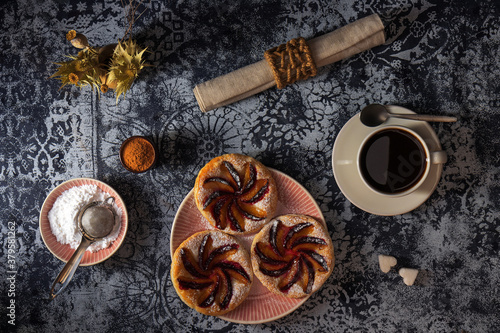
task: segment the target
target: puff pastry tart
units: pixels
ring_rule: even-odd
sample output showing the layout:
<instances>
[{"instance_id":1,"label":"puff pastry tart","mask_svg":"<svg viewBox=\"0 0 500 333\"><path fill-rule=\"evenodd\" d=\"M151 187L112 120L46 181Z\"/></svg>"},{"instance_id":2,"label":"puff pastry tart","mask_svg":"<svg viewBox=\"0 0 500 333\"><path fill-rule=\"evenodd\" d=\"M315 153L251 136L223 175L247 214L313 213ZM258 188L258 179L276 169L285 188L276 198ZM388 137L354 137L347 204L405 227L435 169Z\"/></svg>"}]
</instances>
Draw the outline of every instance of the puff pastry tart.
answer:
<instances>
[{"instance_id":1,"label":"puff pastry tart","mask_svg":"<svg viewBox=\"0 0 500 333\"><path fill-rule=\"evenodd\" d=\"M310 295L319 289L331 274L334 264L334 253L331 239L325 227L319 222L313 218L305 215L283 215L275 218L258 233L254 238L251 249L252 264L255 276L273 293L292 298L301 298Z\"/></svg>"},{"instance_id":2,"label":"puff pastry tart","mask_svg":"<svg viewBox=\"0 0 500 333\"><path fill-rule=\"evenodd\" d=\"M278 197L277 187L270 170L261 163L251 157L239 154L226 154L213 159L201 169L197 177L194 188L194 194L197 207L205 218L216 228L231 234L245 234L258 231L272 218L276 209Z\"/></svg>"},{"instance_id":3,"label":"puff pastry tart","mask_svg":"<svg viewBox=\"0 0 500 333\"><path fill-rule=\"evenodd\" d=\"M248 296L253 280L253 274L250 256L241 243L233 236L217 230L197 232L184 241L177 249L174 254L171 269L171 280L180 298L190 307L203 314L216 316L224 314L236 308Z\"/></svg>"}]
</instances>

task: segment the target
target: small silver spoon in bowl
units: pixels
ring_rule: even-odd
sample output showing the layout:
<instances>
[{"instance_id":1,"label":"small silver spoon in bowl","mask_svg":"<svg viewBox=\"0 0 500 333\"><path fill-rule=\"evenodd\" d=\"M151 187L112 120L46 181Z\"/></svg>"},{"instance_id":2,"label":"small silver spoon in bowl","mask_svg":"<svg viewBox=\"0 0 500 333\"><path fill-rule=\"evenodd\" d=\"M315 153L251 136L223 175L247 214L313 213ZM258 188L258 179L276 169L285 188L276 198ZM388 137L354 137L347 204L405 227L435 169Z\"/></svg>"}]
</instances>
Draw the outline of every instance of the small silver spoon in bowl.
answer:
<instances>
[{"instance_id":1,"label":"small silver spoon in bowl","mask_svg":"<svg viewBox=\"0 0 500 333\"><path fill-rule=\"evenodd\" d=\"M115 223L115 213L113 209L114 197L109 197L103 201L94 201L84 206L79 212L77 218L79 230L82 232L82 240L80 244L59 274L55 280L50 291L49 301L53 299L69 284L87 248L93 243L109 235L113 230ZM61 284L60 288L56 292L56 287Z\"/></svg>"},{"instance_id":2,"label":"small silver spoon in bowl","mask_svg":"<svg viewBox=\"0 0 500 333\"><path fill-rule=\"evenodd\" d=\"M391 117L403 119L423 121L436 122L456 122L458 118L447 116L430 115L414 114L397 114L389 112L386 106L379 104L370 104L363 108L360 113L360 119L362 123L366 126L370 127L374 127L382 124L388 120Z\"/></svg>"}]
</instances>

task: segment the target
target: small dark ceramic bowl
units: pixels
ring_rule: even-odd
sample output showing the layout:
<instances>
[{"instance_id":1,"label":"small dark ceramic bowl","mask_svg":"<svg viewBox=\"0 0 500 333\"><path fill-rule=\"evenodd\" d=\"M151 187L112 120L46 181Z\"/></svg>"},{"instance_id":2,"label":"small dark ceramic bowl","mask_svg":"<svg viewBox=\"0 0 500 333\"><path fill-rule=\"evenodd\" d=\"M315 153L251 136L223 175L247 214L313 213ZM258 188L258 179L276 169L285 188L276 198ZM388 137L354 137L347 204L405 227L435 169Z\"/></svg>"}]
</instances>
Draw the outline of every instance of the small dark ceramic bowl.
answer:
<instances>
[{"instance_id":1,"label":"small dark ceramic bowl","mask_svg":"<svg viewBox=\"0 0 500 333\"><path fill-rule=\"evenodd\" d=\"M134 173L142 173L147 171L153 168L155 165L157 161L158 153L156 147L150 139L144 136L133 136L128 138L121 144L120 151L119 150L120 161L123 167L127 170ZM129 143L133 140L141 140L141 139L146 141L152 148L154 153L154 156L153 161L150 166L143 170L135 170L131 168L125 163L124 158L124 150L128 143Z\"/></svg>"}]
</instances>

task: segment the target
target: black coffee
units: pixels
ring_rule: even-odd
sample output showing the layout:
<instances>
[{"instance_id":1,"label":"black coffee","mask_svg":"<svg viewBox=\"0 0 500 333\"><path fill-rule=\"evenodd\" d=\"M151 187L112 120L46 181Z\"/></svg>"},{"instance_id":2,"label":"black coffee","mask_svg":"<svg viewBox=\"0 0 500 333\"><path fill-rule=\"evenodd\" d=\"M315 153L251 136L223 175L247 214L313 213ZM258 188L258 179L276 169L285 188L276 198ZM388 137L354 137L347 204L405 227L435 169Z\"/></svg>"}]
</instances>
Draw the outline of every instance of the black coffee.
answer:
<instances>
[{"instance_id":1,"label":"black coffee","mask_svg":"<svg viewBox=\"0 0 500 333\"><path fill-rule=\"evenodd\" d=\"M425 171L426 163L426 156L425 151L418 139L410 133L403 130L395 129L387 129L377 133L367 140L361 151L360 158L360 169L363 177L368 184L376 190L391 194L396 194L404 191L410 188L414 185L419 182Z\"/></svg>"}]
</instances>

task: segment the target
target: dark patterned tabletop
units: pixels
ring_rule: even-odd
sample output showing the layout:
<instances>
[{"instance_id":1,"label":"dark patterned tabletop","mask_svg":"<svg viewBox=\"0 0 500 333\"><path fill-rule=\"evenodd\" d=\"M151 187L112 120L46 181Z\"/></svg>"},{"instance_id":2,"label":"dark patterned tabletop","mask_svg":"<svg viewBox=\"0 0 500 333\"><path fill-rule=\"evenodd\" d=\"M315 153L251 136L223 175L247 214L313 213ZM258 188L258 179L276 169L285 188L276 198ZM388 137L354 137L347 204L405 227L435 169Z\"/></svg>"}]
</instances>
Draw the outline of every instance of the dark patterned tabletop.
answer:
<instances>
[{"instance_id":1,"label":"dark patterned tabletop","mask_svg":"<svg viewBox=\"0 0 500 333\"><path fill-rule=\"evenodd\" d=\"M38 332L160 332L202 331L268 332L497 332L500 328L500 78L500 2L496 0L397 0L337 0L159 1L146 1L148 9L136 23L132 34L148 50L147 61L154 66L144 69L124 99L116 100L112 93L98 95L89 88L65 87L59 91L59 81L48 79L64 56L76 50L63 37L71 28L83 33L96 45L110 44L121 38L126 27L121 1L59 0L15 0L0 3L0 221L1 331ZM282 319L258 325L243 325L199 314L182 303L170 282L170 235L174 216L185 195L192 189L198 170L213 157L226 153L243 153L293 177L307 189L321 207L334 245L336 261L334 272L322 288L295 311ZM354 206L339 189L332 172L332 151L336 136L349 119L370 103L399 105L420 113L457 116L458 123L431 123L448 157L436 189L422 205L406 214L378 217ZM49 192L62 181L86 176L106 182L120 193L128 208L130 226L124 243L116 254L102 264L80 268L66 291L52 302L47 301L50 286L63 265L45 246L38 227L39 210ZM379 14L385 26L387 43L320 69L317 76L281 89L269 89L248 99L202 114L192 91L195 85L262 59L263 51L300 35L308 40L373 13ZM121 167L117 152L123 139L133 135L150 136L161 154L156 168L143 174L132 174ZM402 265L420 270L414 286L406 286L395 270L384 275L378 265L378 254L392 254Z\"/></svg>"}]
</instances>

